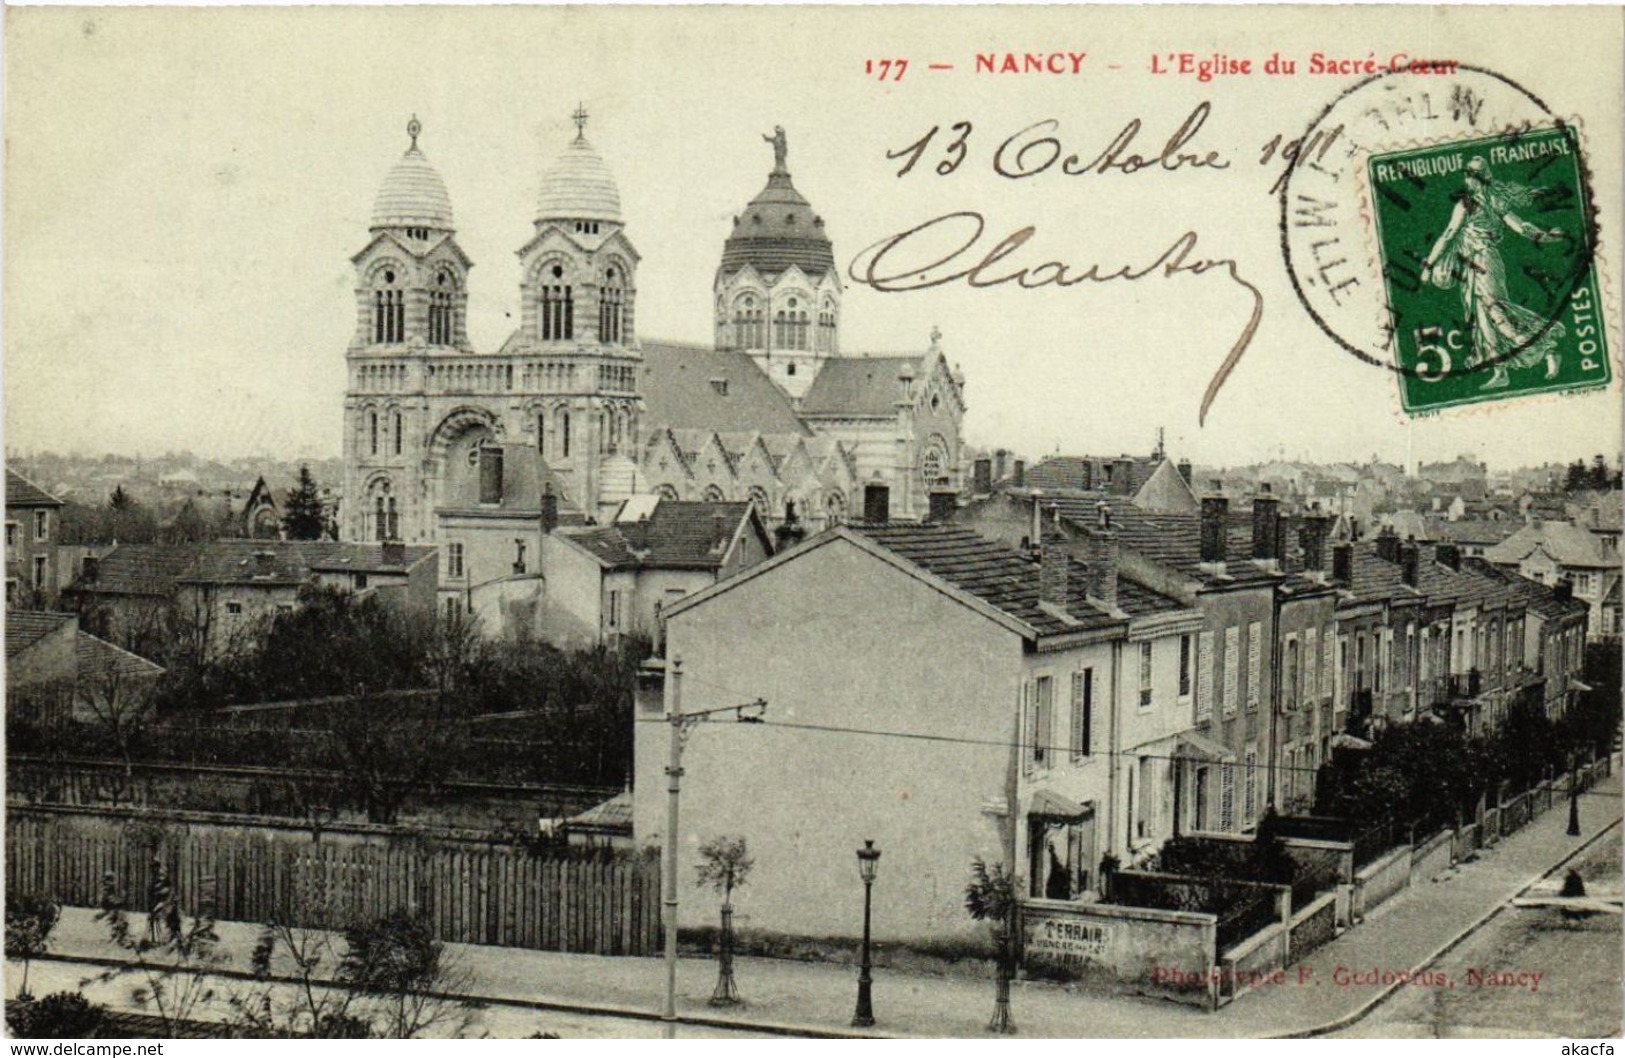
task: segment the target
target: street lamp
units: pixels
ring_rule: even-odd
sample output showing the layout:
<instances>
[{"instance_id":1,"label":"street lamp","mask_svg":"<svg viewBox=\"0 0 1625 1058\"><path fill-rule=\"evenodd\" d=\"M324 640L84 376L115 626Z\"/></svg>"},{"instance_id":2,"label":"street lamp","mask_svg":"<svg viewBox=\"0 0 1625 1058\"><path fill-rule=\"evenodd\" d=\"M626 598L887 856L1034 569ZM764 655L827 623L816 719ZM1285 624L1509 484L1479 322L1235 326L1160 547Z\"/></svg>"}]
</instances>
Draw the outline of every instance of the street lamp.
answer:
<instances>
[{"instance_id":1,"label":"street lamp","mask_svg":"<svg viewBox=\"0 0 1625 1058\"><path fill-rule=\"evenodd\" d=\"M856 1027L874 1026L871 991L871 904L872 888L881 852L875 848L873 840L866 840L863 848L857 850L860 875L865 885L864 918L860 972L856 1010L851 1024Z\"/></svg>"}]
</instances>

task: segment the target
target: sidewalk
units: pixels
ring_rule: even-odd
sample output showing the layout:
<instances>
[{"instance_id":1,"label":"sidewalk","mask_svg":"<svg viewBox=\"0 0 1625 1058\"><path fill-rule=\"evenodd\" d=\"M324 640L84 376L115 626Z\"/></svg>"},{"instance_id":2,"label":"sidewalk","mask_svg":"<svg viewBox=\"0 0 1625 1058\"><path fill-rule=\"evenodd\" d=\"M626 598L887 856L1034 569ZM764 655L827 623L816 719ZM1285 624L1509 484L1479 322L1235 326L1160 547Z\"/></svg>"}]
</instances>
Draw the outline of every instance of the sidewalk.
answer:
<instances>
[{"instance_id":1,"label":"sidewalk","mask_svg":"<svg viewBox=\"0 0 1625 1058\"><path fill-rule=\"evenodd\" d=\"M1081 993L1049 983L1016 982L1011 1005L1022 1036L1031 1037L1248 1037L1310 1034L1359 1014L1386 991L1381 984L1333 984L1333 969L1406 971L1428 962L1546 872L1621 819L1620 776L1616 773L1580 798L1581 837L1566 836L1567 807L1559 803L1531 824L1437 881L1403 891L1367 919L1287 972L1289 984L1255 990L1215 1013L1158 1000ZM468 979L468 992L486 999L556 1009L655 1018L660 1008L665 971L659 958L617 958L450 944L446 948ZM706 1005L717 974L714 961L687 957L679 964L678 1009L684 1022L801 1033L857 1035L849 1025L856 992L854 967L741 957L735 964L744 1006L718 1009ZM992 981L898 973L876 968L874 988L875 1030L862 1034L959 1038L981 1036L993 1003ZM109 961L119 956L90 909L65 909L51 946L55 957ZM245 971L258 929L251 923L219 923L222 949L233 954L227 970ZM649 1020L648 1036L660 1035L658 1020Z\"/></svg>"}]
</instances>

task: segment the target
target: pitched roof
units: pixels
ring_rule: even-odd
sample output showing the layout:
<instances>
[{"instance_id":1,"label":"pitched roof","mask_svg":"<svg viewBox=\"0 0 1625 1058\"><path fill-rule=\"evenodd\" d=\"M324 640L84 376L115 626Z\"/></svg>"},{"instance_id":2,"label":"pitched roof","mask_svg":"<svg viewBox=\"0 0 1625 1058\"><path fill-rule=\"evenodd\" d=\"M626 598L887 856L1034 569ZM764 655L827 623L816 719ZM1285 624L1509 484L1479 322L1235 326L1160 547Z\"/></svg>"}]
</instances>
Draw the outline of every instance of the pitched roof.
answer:
<instances>
[{"instance_id":1,"label":"pitched roof","mask_svg":"<svg viewBox=\"0 0 1625 1058\"><path fill-rule=\"evenodd\" d=\"M1349 582L1344 588L1346 601L1357 604L1365 602L1419 598L1421 593L1405 583L1401 563L1380 558L1374 541L1361 541L1350 545L1353 549Z\"/></svg>"},{"instance_id":2,"label":"pitched roof","mask_svg":"<svg viewBox=\"0 0 1625 1058\"><path fill-rule=\"evenodd\" d=\"M1618 566L1620 557L1589 531L1567 522L1540 522L1528 524L1500 543L1486 550L1483 557L1490 562L1510 565L1520 563L1539 546L1561 565L1596 568Z\"/></svg>"},{"instance_id":3,"label":"pitched roof","mask_svg":"<svg viewBox=\"0 0 1625 1058\"><path fill-rule=\"evenodd\" d=\"M5 503L7 507L62 506L62 501L51 495L28 479L8 467L6 471L6 492Z\"/></svg>"},{"instance_id":4,"label":"pitched roof","mask_svg":"<svg viewBox=\"0 0 1625 1058\"><path fill-rule=\"evenodd\" d=\"M657 428L772 433L805 436L810 432L800 421L784 392L770 380L748 353L666 342L647 342L642 345L644 377L640 386L645 400L646 422Z\"/></svg>"},{"instance_id":5,"label":"pitched roof","mask_svg":"<svg viewBox=\"0 0 1625 1058\"><path fill-rule=\"evenodd\" d=\"M201 545L122 544L116 547L98 560L92 568L73 582L67 590L71 592L126 595L161 596L167 597L173 593L177 580L193 563Z\"/></svg>"},{"instance_id":6,"label":"pitched roof","mask_svg":"<svg viewBox=\"0 0 1625 1058\"><path fill-rule=\"evenodd\" d=\"M725 551L717 547L719 518L727 541L731 542L740 530L741 523L750 520L770 553L773 546L757 519L751 519L752 507L749 502L660 501L646 519L623 521L617 519L612 525L563 534L564 538L580 546L611 568L674 569L717 569L726 557Z\"/></svg>"},{"instance_id":7,"label":"pitched roof","mask_svg":"<svg viewBox=\"0 0 1625 1058\"><path fill-rule=\"evenodd\" d=\"M1544 617L1553 618L1583 614L1589 611L1589 606L1582 600L1571 597L1562 600L1552 588L1522 576L1510 569L1495 566L1482 560L1469 560L1462 569L1480 581L1495 582L1504 596L1520 600L1531 610Z\"/></svg>"},{"instance_id":8,"label":"pitched roof","mask_svg":"<svg viewBox=\"0 0 1625 1058\"><path fill-rule=\"evenodd\" d=\"M153 678L163 674L163 667L83 631L77 633L75 645L80 679L94 680L113 673L122 678Z\"/></svg>"},{"instance_id":9,"label":"pitched roof","mask_svg":"<svg viewBox=\"0 0 1625 1058\"><path fill-rule=\"evenodd\" d=\"M875 357L845 356L826 360L800 403L801 414L813 416L894 416L900 393L899 375L906 367L917 380L924 370L924 356Z\"/></svg>"},{"instance_id":10,"label":"pitched roof","mask_svg":"<svg viewBox=\"0 0 1625 1058\"><path fill-rule=\"evenodd\" d=\"M1043 459L1024 472L1027 486L1045 489L1102 490L1108 488L1106 477L1110 476L1109 492L1131 496L1142 487L1161 463L1144 457L1120 456L1077 456L1055 455ZM1120 474L1119 467L1126 468L1126 481Z\"/></svg>"},{"instance_id":11,"label":"pitched roof","mask_svg":"<svg viewBox=\"0 0 1625 1058\"><path fill-rule=\"evenodd\" d=\"M1068 603L1065 610L1075 621L1068 622L1040 604L1040 563L1008 547L985 539L967 528L937 523L853 523L846 527L899 557L1034 629L1040 636L1106 628L1119 621L1086 597L1082 567L1068 560Z\"/></svg>"},{"instance_id":12,"label":"pitched roof","mask_svg":"<svg viewBox=\"0 0 1625 1058\"><path fill-rule=\"evenodd\" d=\"M53 632L66 626L78 624L76 615L50 612L8 610L5 615L5 652L8 659L30 647Z\"/></svg>"}]
</instances>

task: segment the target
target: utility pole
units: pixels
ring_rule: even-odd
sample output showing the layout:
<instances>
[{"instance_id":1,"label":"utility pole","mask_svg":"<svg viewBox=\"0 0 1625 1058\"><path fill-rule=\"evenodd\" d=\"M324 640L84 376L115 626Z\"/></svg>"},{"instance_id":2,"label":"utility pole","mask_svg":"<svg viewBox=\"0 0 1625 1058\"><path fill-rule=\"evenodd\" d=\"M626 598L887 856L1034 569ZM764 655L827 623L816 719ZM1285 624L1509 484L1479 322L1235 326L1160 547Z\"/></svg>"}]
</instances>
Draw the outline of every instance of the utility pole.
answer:
<instances>
[{"instance_id":1,"label":"utility pole","mask_svg":"<svg viewBox=\"0 0 1625 1058\"><path fill-rule=\"evenodd\" d=\"M670 728L668 764L665 769L668 780L667 824L662 844L663 881L662 888L665 972L665 989L662 1016L664 1038L674 1038L677 1023L676 1002L676 983L678 963L678 850L680 782L683 773L682 756L687 738L695 724L708 721L719 714L732 712L737 723L760 723L767 703L762 699L740 705L718 707L694 713L683 713L682 708L682 659L674 655L669 676L671 683L671 704L667 718Z\"/></svg>"}]
</instances>

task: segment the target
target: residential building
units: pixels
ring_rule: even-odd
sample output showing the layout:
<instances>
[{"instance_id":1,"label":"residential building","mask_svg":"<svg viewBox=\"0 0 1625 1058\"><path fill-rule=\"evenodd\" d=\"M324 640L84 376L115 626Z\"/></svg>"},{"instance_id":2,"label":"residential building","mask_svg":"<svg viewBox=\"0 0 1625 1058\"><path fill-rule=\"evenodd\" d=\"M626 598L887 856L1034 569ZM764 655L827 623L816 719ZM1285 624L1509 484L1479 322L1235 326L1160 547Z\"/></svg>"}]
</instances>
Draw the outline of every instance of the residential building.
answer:
<instances>
[{"instance_id":1,"label":"residential building","mask_svg":"<svg viewBox=\"0 0 1625 1058\"><path fill-rule=\"evenodd\" d=\"M79 629L77 614L10 610L5 619L7 721L51 724L65 720L126 719L145 711L152 687L164 671L160 666Z\"/></svg>"},{"instance_id":2,"label":"residential building","mask_svg":"<svg viewBox=\"0 0 1625 1058\"><path fill-rule=\"evenodd\" d=\"M675 501L648 494L628 500L607 525L560 529L542 538L539 562L549 588L540 630L546 641L561 645L596 645L625 635L649 638L659 653L663 638L663 612L687 596L768 559L776 545L754 506L748 502Z\"/></svg>"},{"instance_id":3,"label":"residential building","mask_svg":"<svg viewBox=\"0 0 1625 1058\"><path fill-rule=\"evenodd\" d=\"M1097 885L1102 855L1134 856L1169 835L1177 802L1167 761L1187 723L1197 682L1191 646L1180 643L1200 625L1188 607L1114 576L1109 536L1098 537L1092 563L1073 563L1062 533L1045 531L1037 558L954 525L890 523L839 526L676 603L667 610L665 708L690 713L765 700L761 724L708 723L694 730L684 749L679 870L688 875L697 843L719 833L743 834L757 863L750 888L735 897L737 924L797 936L855 935L851 850L871 839L884 852L883 871L901 882L874 888L876 933L891 941L965 935L976 929L961 907L964 881L973 858L1011 864L1023 892L1078 897ZM664 842L667 727L652 713L638 716L634 825L639 843ZM762 767L794 797L763 797ZM696 909L685 920L707 922L709 912Z\"/></svg>"},{"instance_id":4,"label":"residential building","mask_svg":"<svg viewBox=\"0 0 1625 1058\"><path fill-rule=\"evenodd\" d=\"M1602 537L1585 528L1566 521L1533 521L1494 547L1486 549L1482 559L1498 567L1512 570L1527 578L1550 587L1566 580L1573 585L1573 597L1587 604L1590 610L1588 626L1593 640L1608 634L1609 620L1604 618L1605 603L1621 578L1621 557ZM1612 627L1618 629L1616 604Z\"/></svg>"},{"instance_id":5,"label":"residential building","mask_svg":"<svg viewBox=\"0 0 1625 1058\"><path fill-rule=\"evenodd\" d=\"M194 545L122 545L92 563L65 593L89 627L126 649L142 649L161 657L181 648L201 657L232 649L266 617L296 608L302 589L318 585L375 597L406 610L433 614L437 596L437 556L434 548L399 544L347 544L334 541L226 540Z\"/></svg>"},{"instance_id":6,"label":"residential building","mask_svg":"<svg viewBox=\"0 0 1625 1058\"><path fill-rule=\"evenodd\" d=\"M37 607L55 600L58 578L59 513L63 503L22 475L8 467L6 471L6 597L8 606L25 605Z\"/></svg>"}]
</instances>

